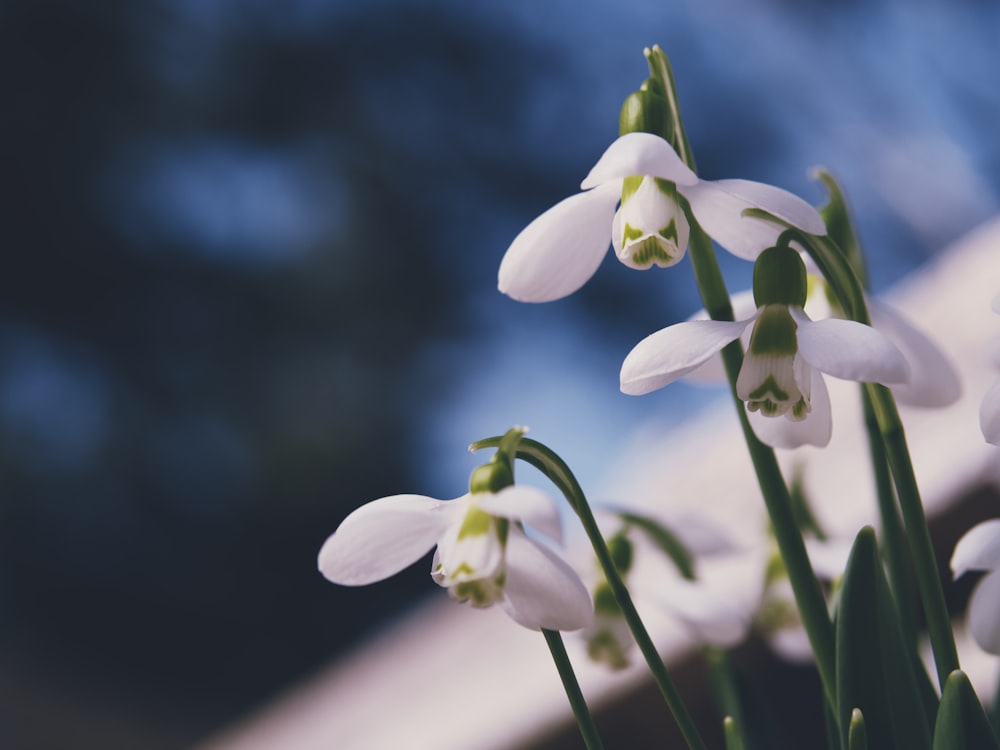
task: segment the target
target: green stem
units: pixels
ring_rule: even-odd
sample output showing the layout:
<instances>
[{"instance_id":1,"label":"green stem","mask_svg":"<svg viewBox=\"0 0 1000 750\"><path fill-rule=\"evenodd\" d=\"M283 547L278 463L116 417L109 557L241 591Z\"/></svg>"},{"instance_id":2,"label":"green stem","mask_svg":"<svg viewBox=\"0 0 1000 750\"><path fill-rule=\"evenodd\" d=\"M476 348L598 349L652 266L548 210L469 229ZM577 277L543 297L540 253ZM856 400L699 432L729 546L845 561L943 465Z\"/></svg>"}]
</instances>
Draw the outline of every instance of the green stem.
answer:
<instances>
[{"instance_id":1,"label":"green stem","mask_svg":"<svg viewBox=\"0 0 1000 750\"><path fill-rule=\"evenodd\" d=\"M534 466L559 488L579 518L617 603L628 625L656 683L690 750L706 750L706 746L689 711L683 701L635 607L627 588L616 567L581 487L569 468L561 458L542 443L523 437L518 446L517 457ZM495 437L474 442L470 447L473 452L486 447L497 447L501 438Z\"/></svg>"},{"instance_id":2,"label":"green stem","mask_svg":"<svg viewBox=\"0 0 1000 750\"><path fill-rule=\"evenodd\" d=\"M928 527L903 428L894 399L887 387L867 382L864 386L872 405L872 410L881 435L902 516L935 660L939 685L942 690L949 674L959 668L957 651ZM855 321L871 325L862 286L845 256L829 237L819 237L787 229L786 234L800 242L820 268L834 290L842 309Z\"/></svg>"},{"instance_id":3,"label":"green stem","mask_svg":"<svg viewBox=\"0 0 1000 750\"><path fill-rule=\"evenodd\" d=\"M863 405L870 456L875 478L875 484L885 561L892 590L895 597L900 620L904 635L911 646L916 644L917 627L914 618L916 607L905 533L900 516L884 446L872 402L867 389L862 388Z\"/></svg>"},{"instance_id":4,"label":"green stem","mask_svg":"<svg viewBox=\"0 0 1000 750\"><path fill-rule=\"evenodd\" d=\"M892 473L909 543L918 589L923 605L936 666L939 685L942 690L949 674L960 667L948 610L918 487L906 442L903 427L892 395L886 387L870 383L865 385L884 444L889 466Z\"/></svg>"},{"instance_id":5,"label":"green stem","mask_svg":"<svg viewBox=\"0 0 1000 750\"><path fill-rule=\"evenodd\" d=\"M577 680L560 634L556 631L544 629L542 631L570 703L587 750L603 750L603 745L595 724Z\"/></svg>"},{"instance_id":6,"label":"green stem","mask_svg":"<svg viewBox=\"0 0 1000 750\"><path fill-rule=\"evenodd\" d=\"M736 340L721 351L736 409L777 543L786 568L803 624L810 642L828 703L836 713L835 664L835 638L825 599L808 557L803 539L795 519L787 486L781 473L773 450L758 439L750 426L744 406L736 391L736 383L743 359L742 345ZM732 320L731 304L710 240L692 220L689 248L696 278L706 309L714 319Z\"/></svg>"}]
</instances>

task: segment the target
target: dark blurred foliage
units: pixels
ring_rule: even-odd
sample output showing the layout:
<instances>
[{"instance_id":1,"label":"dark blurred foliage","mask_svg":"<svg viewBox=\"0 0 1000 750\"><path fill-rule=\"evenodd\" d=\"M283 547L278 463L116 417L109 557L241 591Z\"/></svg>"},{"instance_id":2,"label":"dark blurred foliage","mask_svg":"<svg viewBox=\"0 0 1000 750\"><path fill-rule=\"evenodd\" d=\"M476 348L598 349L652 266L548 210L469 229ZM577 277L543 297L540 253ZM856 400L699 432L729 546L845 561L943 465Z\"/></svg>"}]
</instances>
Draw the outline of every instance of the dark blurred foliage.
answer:
<instances>
[{"instance_id":1,"label":"dark blurred foliage","mask_svg":"<svg viewBox=\"0 0 1000 750\"><path fill-rule=\"evenodd\" d=\"M801 96L803 72L781 60L781 51L806 59L850 42L858 4L794 16L775 32L788 47L705 43L714 21L680 15L677 27L657 17L670 41L638 22L626 59L612 40L575 46L574 30L463 3L371 3L23 0L0 5L0 150L4 259L0 293L0 746L65 747L181 747L224 724L360 639L408 600L433 588L422 564L376 587L348 591L328 585L314 570L318 546L348 512L369 499L402 491L432 492L417 442L451 391L480 373L466 357L429 358L427 351L483 351L510 326L548 332L572 317L583 337L561 339L581 354L569 367L583 369L602 351L612 392L620 355L639 337L693 310L691 288L662 295L640 314L629 303L637 289L663 289L664 275L632 274L612 260L578 296L542 309L498 299L494 274L503 249L525 221L570 192L614 134L617 105L645 74L640 45L660 40L684 67L679 84L703 176L766 179L791 188L808 164L844 154L832 108ZM949 110L974 113L955 118L995 179L995 91L938 51ZM867 93L854 91L859 70L842 61L823 82L850 118L865 110ZM899 262L881 280L928 255L899 218L879 240ZM576 14L581 40L603 34L604 16ZM885 143L858 127L856 149L857 162ZM863 192L870 181L848 165L845 179ZM764 86L757 75L784 68L788 78ZM860 41L857 56L876 58L881 47ZM863 229L883 218L859 211ZM521 415L487 429L501 432ZM447 496L464 491L458 476Z\"/></svg>"},{"instance_id":2,"label":"dark blurred foliage","mask_svg":"<svg viewBox=\"0 0 1000 750\"><path fill-rule=\"evenodd\" d=\"M426 569L414 569L375 590L337 591L315 572L315 552L339 520L362 501L413 485L401 460L417 397L403 375L427 339L461 335L462 278L445 267L463 260L439 253L438 226L450 211L447 199L463 182L505 190L537 173L502 156L526 126L517 107L538 71L555 67L545 54L502 32L466 35L462 19L413 8L387 26L378 14L351 14L316 28L282 28L280 8L259 5L224 27L177 13L171 3L65 1L8 5L0 23L5 269L0 294L3 395L0 543L0 635L14 665L43 674L51 690L74 689L72 674L88 674L92 701L129 694L174 745L217 725L359 637L380 616L426 588Z\"/></svg>"}]
</instances>

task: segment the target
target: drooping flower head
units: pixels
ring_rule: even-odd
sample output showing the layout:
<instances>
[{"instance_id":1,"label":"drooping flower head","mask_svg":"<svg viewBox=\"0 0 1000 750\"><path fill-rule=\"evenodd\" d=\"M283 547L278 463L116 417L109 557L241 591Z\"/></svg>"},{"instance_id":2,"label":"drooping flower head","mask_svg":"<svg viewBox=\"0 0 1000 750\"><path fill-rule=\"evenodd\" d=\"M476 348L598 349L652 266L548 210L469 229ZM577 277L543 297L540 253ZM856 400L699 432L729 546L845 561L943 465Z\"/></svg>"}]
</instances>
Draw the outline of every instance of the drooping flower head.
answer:
<instances>
[{"instance_id":1,"label":"drooping flower head","mask_svg":"<svg viewBox=\"0 0 1000 750\"><path fill-rule=\"evenodd\" d=\"M968 571L986 571L986 575L978 582L970 600L967 615L969 629L975 641L987 652L1000 655L1000 519L991 519L974 526L956 544L950 563L951 570L956 579Z\"/></svg>"},{"instance_id":2,"label":"drooping flower head","mask_svg":"<svg viewBox=\"0 0 1000 750\"><path fill-rule=\"evenodd\" d=\"M493 461L474 470L469 493L449 502L419 495L398 495L381 498L354 510L325 542L318 558L319 569L329 581L350 587L380 581L411 565L436 546L431 572L434 582L448 590L453 599L483 608L497 603L518 623L532 629L575 630L587 625L594 615L588 591L572 568L548 547L525 534L524 524L557 541L561 533L558 511L546 493L528 486L514 485L510 465L495 456Z\"/></svg>"},{"instance_id":3,"label":"drooping flower head","mask_svg":"<svg viewBox=\"0 0 1000 750\"><path fill-rule=\"evenodd\" d=\"M825 227L817 211L805 201L779 188L744 180L701 181L663 137L645 132L630 132L613 142L580 185L583 192L563 200L530 223L513 241L502 260L499 272L499 291L523 302L553 301L575 292L596 272L610 243L621 263L639 270L674 265L682 259L689 243L691 217L723 247L740 257L753 260L763 249L773 244L782 228L779 224L742 215L747 208L758 208L811 234L825 234Z\"/></svg>"},{"instance_id":4,"label":"drooping flower head","mask_svg":"<svg viewBox=\"0 0 1000 750\"><path fill-rule=\"evenodd\" d=\"M754 274L754 296L757 309L751 316L737 321L689 320L660 330L637 344L626 358L621 369L621 390L631 396L649 393L693 372L751 327L750 343L736 384L738 397L746 403L751 423L759 439L775 447L790 448L806 444L825 446L830 439L832 426L829 398L821 373L848 380L889 384L907 381L909 368L900 351L874 328L852 321L837 319L811 320L803 310L807 290L804 265L798 253L787 245L769 248L758 259Z\"/></svg>"}]
</instances>

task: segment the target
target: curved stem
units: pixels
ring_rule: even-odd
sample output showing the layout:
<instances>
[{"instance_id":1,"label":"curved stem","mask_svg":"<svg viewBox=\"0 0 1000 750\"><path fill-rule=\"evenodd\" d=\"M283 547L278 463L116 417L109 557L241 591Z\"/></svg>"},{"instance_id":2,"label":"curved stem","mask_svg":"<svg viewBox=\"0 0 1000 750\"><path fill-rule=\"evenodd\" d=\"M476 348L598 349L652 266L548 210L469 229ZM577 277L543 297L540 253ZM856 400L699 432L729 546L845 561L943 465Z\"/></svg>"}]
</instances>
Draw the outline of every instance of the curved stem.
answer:
<instances>
[{"instance_id":1,"label":"curved stem","mask_svg":"<svg viewBox=\"0 0 1000 750\"><path fill-rule=\"evenodd\" d=\"M587 750L603 750L603 745L595 724L577 680L560 634L556 631L543 629L542 633L546 641L560 677L562 681Z\"/></svg>"},{"instance_id":2,"label":"curved stem","mask_svg":"<svg viewBox=\"0 0 1000 750\"><path fill-rule=\"evenodd\" d=\"M579 518L617 603L628 625L656 683L690 750L706 750L706 746L663 661L636 609L627 588L616 567L581 487L568 467L557 454L539 442L523 437L518 446L517 457L534 466L559 488ZM499 444L499 438L488 438L472 444L469 449L473 451L486 447L494 447Z\"/></svg>"}]
</instances>

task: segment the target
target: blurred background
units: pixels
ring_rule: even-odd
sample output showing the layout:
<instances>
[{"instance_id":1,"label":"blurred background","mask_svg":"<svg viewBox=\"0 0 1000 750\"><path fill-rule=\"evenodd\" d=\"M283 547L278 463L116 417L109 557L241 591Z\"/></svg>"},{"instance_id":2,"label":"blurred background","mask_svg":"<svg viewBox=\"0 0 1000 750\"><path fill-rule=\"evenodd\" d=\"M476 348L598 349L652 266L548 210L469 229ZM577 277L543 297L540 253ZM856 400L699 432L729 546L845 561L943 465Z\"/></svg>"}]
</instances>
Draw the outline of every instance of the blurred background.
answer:
<instances>
[{"instance_id":1,"label":"blurred background","mask_svg":"<svg viewBox=\"0 0 1000 750\"><path fill-rule=\"evenodd\" d=\"M728 1L491 3L444 0L104 0L8 0L0 8L0 162L3 270L0 274L0 746L15 748L184 748L250 711L377 630L419 596L439 595L423 563L389 581L363 589L334 588L315 571L315 553L349 511L378 496L410 491L449 499L467 491L469 442L525 423L596 488L639 423L679 424L719 393L678 387L641 400L617 393L618 367L635 341L698 308L688 267L637 275L610 258L583 292L548 306L519 305L496 292L496 269L509 241L536 215L571 192L617 133L618 106L647 74L641 48L659 42L671 57L701 177L757 179L823 202L808 168L823 163L842 181L853 204L879 290L997 211L1000 201L1000 47L1000 4L986 0L839 2ZM749 284L749 265L720 255L734 290Z\"/></svg>"}]
</instances>

